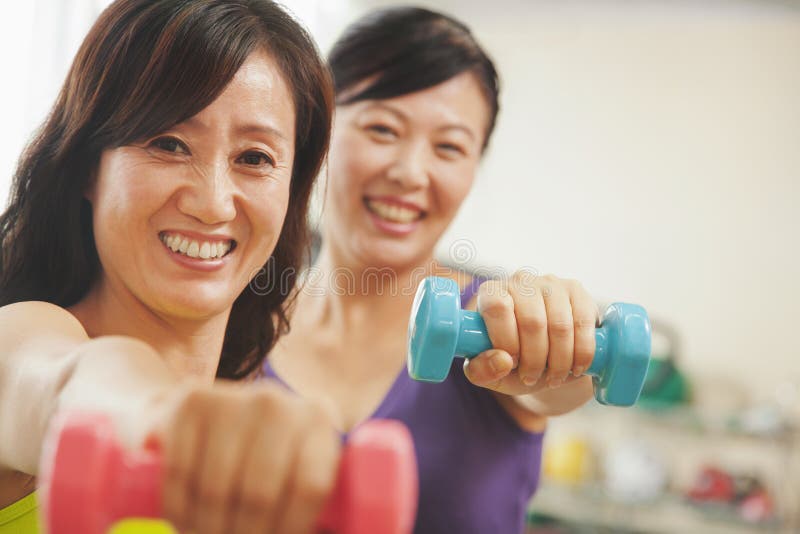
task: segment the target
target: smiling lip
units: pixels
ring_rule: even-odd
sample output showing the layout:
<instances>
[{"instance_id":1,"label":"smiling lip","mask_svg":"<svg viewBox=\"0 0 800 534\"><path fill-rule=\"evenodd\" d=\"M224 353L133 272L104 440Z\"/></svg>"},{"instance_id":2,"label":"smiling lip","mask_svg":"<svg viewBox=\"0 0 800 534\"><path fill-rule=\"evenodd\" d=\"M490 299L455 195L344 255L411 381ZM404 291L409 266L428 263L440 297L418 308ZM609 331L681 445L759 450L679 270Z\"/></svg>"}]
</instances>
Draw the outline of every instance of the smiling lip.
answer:
<instances>
[{"instance_id":1,"label":"smiling lip","mask_svg":"<svg viewBox=\"0 0 800 534\"><path fill-rule=\"evenodd\" d=\"M411 202L406 201L401 199L397 197L389 196L365 196L364 199L366 201L375 201L398 206L419 212L424 216L426 212L419 206Z\"/></svg>"},{"instance_id":2,"label":"smiling lip","mask_svg":"<svg viewBox=\"0 0 800 534\"><path fill-rule=\"evenodd\" d=\"M230 257L234 252L237 246L237 242L228 235L220 234L206 234L197 232L181 230L174 230L170 229L159 232L158 239L163 248L173 261L182 266L200 272L213 272L221 269L227 264ZM219 258L212 259L194 258L172 250L162 241L161 236L166 235L174 235L178 234L199 242L218 242L227 241L231 242L231 248L225 255Z\"/></svg>"},{"instance_id":3,"label":"smiling lip","mask_svg":"<svg viewBox=\"0 0 800 534\"><path fill-rule=\"evenodd\" d=\"M206 234L187 230L171 229L163 230L158 235L167 234L180 234L198 241L215 241L213 242L222 241L235 241L233 237L225 234Z\"/></svg>"},{"instance_id":4,"label":"smiling lip","mask_svg":"<svg viewBox=\"0 0 800 534\"><path fill-rule=\"evenodd\" d=\"M402 201L394 197L364 197L364 207L370 219L378 230L382 233L395 237L403 237L413 232L419 225L426 213L413 203ZM370 209L369 205L370 201L376 201L396 206L415 211L419 213L419 217L411 221L407 222L390 221L382 217Z\"/></svg>"},{"instance_id":5,"label":"smiling lip","mask_svg":"<svg viewBox=\"0 0 800 534\"><path fill-rule=\"evenodd\" d=\"M183 254L172 251L162 243L162 247L175 262L184 267L203 272L211 272L219 270L224 267L232 253L232 251L221 258L215 259L210 259L192 258Z\"/></svg>"}]
</instances>

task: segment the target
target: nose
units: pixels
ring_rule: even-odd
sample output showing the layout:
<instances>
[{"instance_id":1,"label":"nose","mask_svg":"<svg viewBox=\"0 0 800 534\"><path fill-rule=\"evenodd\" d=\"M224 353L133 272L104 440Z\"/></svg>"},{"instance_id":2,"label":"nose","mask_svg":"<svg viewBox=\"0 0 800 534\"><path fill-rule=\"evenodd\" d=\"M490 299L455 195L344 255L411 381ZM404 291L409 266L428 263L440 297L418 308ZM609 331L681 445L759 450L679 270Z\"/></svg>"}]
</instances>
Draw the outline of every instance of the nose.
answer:
<instances>
[{"instance_id":1,"label":"nose","mask_svg":"<svg viewBox=\"0 0 800 534\"><path fill-rule=\"evenodd\" d=\"M230 221L236 217L235 194L235 185L226 162L202 170L198 169L196 174L190 185L182 189L177 201L179 211L207 225L213 225Z\"/></svg>"},{"instance_id":2,"label":"nose","mask_svg":"<svg viewBox=\"0 0 800 534\"><path fill-rule=\"evenodd\" d=\"M426 186L429 180L427 155L426 146L422 143L415 143L409 142L399 146L394 159L388 169L386 175L388 179L396 183L406 189L414 189Z\"/></svg>"}]
</instances>

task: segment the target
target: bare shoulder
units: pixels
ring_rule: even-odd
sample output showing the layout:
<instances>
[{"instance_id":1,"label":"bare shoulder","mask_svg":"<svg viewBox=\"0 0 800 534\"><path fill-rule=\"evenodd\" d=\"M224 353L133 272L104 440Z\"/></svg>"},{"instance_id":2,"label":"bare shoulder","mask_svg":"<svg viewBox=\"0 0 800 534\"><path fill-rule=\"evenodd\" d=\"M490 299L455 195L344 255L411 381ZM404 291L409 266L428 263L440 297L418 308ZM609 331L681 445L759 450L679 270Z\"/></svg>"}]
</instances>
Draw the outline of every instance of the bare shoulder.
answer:
<instances>
[{"instance_id":1,"label":"bare shoulder","mask_svg":"<svg viewBox=\"0 0 800 534\"><path fill-rule=\"evenodd\" d=\"M23 342L33 336L40 338L54 337L59 339L72 338L76 341L84 341L89 339L85 329L75 316L67 310L51 303L39 301L27 301L7 305L0 308L0 342L4 347L8 347L16 342Z\"/></svg>"}]
</instances>

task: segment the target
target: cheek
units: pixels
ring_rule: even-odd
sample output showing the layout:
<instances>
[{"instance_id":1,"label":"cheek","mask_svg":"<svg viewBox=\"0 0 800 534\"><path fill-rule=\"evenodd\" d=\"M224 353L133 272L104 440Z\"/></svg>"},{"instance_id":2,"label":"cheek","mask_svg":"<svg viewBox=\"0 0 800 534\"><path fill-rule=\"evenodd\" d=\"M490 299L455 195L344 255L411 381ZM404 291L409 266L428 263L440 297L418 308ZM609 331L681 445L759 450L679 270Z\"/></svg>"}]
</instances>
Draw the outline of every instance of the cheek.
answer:
<instances>
[{"instance_id":1,"label":"cheek","mask_svg":"<svg viewBox=\"0 0 800 534\"><path fill-rule=\"evenodd\" d=\"M142 182L124 177L118 177L119 179L105 181L97 190L93 200L93 209L96 226L105 227L119 227L114 230L123 232L139 225L137 222L147 218L148 214L153 212L153 206L159 203L162 195L158 188L146 187Z\"/></svg>"},{"instance_id":2,"label":"cheek","mask_svg":"<svg viewBox=\"0 0 800 534\"><path fill-rule=\"evenodd\" d=\"M361 196L363 185L385 168L390 161L387 147L376 144L365 138L365 136L354 133L338 135L336 144L332 147L330 159L330 177L332 181L330 185L345 194Z\"/></svg>"},{"instance_id":3,"label":"cheek","mask_svg":"<svg viewBox=\"0 0 800 534\"><path fill-rule=\"evenodd\" d=\"M275 241L280 232L289 208L290 188L290 181L288 179L280 182L272 182L252 189L243 196L247 199L245 208L252 223L255 237L264 240Z\"/></svg>"},{"instance_id":4,"label":"cheek","mask_svg":"<svg viewBox=\"0 0 800 534\"><path fill-rule=\"evenodd\" d=\"M458 210L470 191L474 182L476 168L470 164L469 166L456 166L445 172L439 174L439 179L434 181L435 194L442 212L449 218L453 217Z\"/></svg>"}]
</instances>

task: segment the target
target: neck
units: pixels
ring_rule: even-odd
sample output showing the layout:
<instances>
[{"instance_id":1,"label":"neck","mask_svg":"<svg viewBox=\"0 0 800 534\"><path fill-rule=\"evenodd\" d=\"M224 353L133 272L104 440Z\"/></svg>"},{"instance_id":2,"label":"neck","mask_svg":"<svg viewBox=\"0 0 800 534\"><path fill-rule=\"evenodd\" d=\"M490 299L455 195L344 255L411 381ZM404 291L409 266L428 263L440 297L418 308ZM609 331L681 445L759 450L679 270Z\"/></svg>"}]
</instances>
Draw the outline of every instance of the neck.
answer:
<instances>
[{"instance_id":1,"label":"neck","mask_svg":"<svg viewBox=\"0 0 800 534\"><path fill-rule=\"evenodd\" d=\"M451 271L439 265L431 256L424 260L411 265L379 267L344 261L324 241L317 262L308 273L300 297L304 302L305 310L314 309L311 317L307 316L302 320L311 320L313 324L329 326L351 332L363 330L366 324L406 324L417 287L425 277L433 275L447 276Z\"/></svg>"},{"instance_id":2,"label":"neck","mask_svg":"<svg viewBox=\"0 0 800 534\"><path fill-rule=\"evenodd\" d=\"M86 297L70 309L83 325L90 337L114 335L134 337L147 343L159 353L178 376L194 377L213 382L218 366L227 322L230 311L203 319L183 319L161 314L149 308L128 292L116 290L101 282L91 290Z\"/></svg>"}]
</instances>

